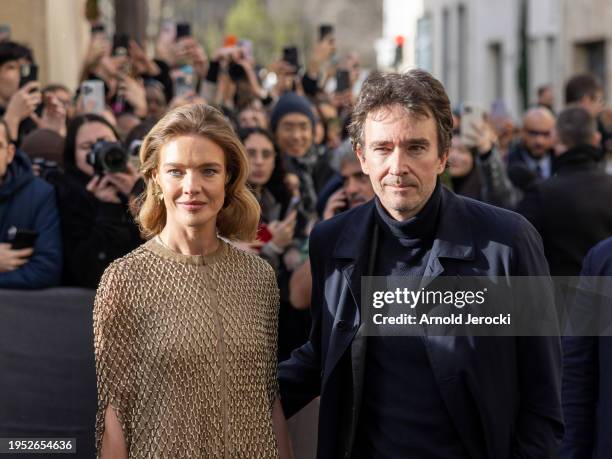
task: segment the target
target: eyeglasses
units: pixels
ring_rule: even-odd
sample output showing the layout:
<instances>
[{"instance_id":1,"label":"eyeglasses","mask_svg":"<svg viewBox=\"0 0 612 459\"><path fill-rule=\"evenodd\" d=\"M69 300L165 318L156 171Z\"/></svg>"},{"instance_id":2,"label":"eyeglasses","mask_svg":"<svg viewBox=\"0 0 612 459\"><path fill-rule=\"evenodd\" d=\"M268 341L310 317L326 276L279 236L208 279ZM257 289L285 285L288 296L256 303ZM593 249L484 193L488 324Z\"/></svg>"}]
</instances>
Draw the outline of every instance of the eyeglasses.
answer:
<instances>
[{"instance_id":1,"label":"eyeglasses","mask_svg":"<svg viewBox=\"0 0 612 459\"><path fill-rule=\"evenodd\" d=\"M553 134L551 130L545 131L541 131L529 129L524 130L529 136L534 137L542 136L543 137L549 137Z\"/></svg>"}]
</instances>

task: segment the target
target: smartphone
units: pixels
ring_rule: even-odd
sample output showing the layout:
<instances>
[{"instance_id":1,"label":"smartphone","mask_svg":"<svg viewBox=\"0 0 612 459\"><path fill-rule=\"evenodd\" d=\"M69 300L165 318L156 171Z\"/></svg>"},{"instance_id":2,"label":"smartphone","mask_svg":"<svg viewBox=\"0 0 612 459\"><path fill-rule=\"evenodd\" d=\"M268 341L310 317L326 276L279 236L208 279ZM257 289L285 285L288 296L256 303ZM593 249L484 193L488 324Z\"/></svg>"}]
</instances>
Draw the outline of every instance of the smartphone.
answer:
<instances>
[{"instance_id":1,"label":"smartphone","mask_svg":"<svg viewBox=\"0 0 612 459\"><path fill-rule=\"evenodd\" d=\"M284 47L283 50L283 55L282 59L297 69L299 66L298 55L298 51L297 47L293 46L288 46L290 47Z\"/></svg>"},{"instance_id":2,"label":"smartphone","mask_svg":"<svg viewBox=\"0 0 612 459\"><path fill-rule=\"evenodd\" d=\"M480 125L484 120L486 111L483 107L476 103L470 102L463 102L460 127L460 137L463 144L469 148L475 146L473 141L467 137L477 135L474 125Z\"/></svg>"},{"instance_id":3,"label":"smartphone","mask_svg":"<svg viewBox=\"0 0 612 459\"><path fill-rule=\"evenodd\" d=\"M176 29L175 40L177 41L181 39L182 38L191 36L191 24L187 22L178 22L180 23L176 23Z\"/></svg>"},{"instance_id":4,"label":"smartphone","mask_svg":"<svg viewBox=\"0 0 612 459\"><path fill-rule=\"evenodd\" d=\"M286 219L293 210L297 209L299 205L301 202L301 197L295 196L293 197L292 197L287 207L284 218Z\"/></svg>"},{"instance_id":5,"label":"smartphone","mask_svg":"<svg viewBox=\"0 0 612 459\"><path fill-rule=\"evenodd\" d=\"M209 65L208 71L206 76L206 80L213 83L216 83L218 79L220 69L220 65L218 61L211 61Z\"/></svg>"},{"instance_id":6,"label":"smartphone","mask_svg":"<svg viewBox=\"0 0 612 459\"><path fill-rule=\"evenodd\" d=\"M130 38L128 34L122 34L115 34L113 37L113 45L112 52L113 56L128 56L129 44Z\"/></svg>"},{"instance_id":7,"label":"smartphone","mask_svg":"<svg viewBox=\"0 0 612 459\"><path fill-rule=\"evenodd\" d=\"M339 69L336 73L336 92L342 92L350 89L351 87L349 70Z\"/></svg>"},{"instance_id":8,"label":"smartphone","mask_svg":"<svg viewBox=\"0 0 612 459\"><path fill-rule=\"evenodd\" d=\"M174 96L178 97L182 96L192 91L193 91L193 87L188 81L187 77L183 75L175 77L174 84Z\"/></svg>"},{"instance_id":9,"label":"smartphone","mask_svg":"<svg viewBox=\"0 0 612 459\"><path fill-rule=\"evenodd\" d=\"M83 107L87 113L103 114L105 107L105 95L104 82L100 80L86 80L81 83L80 91Z\"/></svg>"},{"instance_id":10,"label":"smartphone","mask_svg":"<svg viewBox=\"0 0 612 459\"><path fill-rule=\"evenodd\" d=\"M91 26L91 34L93 35L99 33L105 33L106 30L104 25L102 24L96 24Z\"/></svg>"},{"instance_id":11,"label":"smartphone","mask_svg":"<svg viewBox=\"0 0 612 459\"><path fill-rule=\"evenodd\" d=\"M324 39L329 35L333 35L334 31L334 26L330 24L321 24L319 27L319 41L321 41Z\"/></svg>"},{"instance_id":12,"label":"smartphone","mask_svg":"<svg viewBox=\"0 0 612 459\"><path fill-rule=\"evenodd\" d=\"M20 67L20 79L19 86L20 88L32 81L38 81L38 66L35 64L22 64Z\"/></svg>"},{"instance_id":13,"label":"smartphone","mask_svg":"<svg viewBox=\"0 0 612 459\"><path fill-rule=\"evenodd\" d=\"M7 24L0 24L0 42L9 41L11 40L11 26Z\"/></svg>"},{"instance_id":14,"label":"smartphone","mask_svg":"<svg viewBox=\"0 0 612 459\"><path fill-rule=\"evenodd\" d=\"M33 230L19 229L13 226L7 232L8 237L8 241L11 245L11 249L16 250L33 247L38 236L38 232Z\"/></svg>"}]
</instances>

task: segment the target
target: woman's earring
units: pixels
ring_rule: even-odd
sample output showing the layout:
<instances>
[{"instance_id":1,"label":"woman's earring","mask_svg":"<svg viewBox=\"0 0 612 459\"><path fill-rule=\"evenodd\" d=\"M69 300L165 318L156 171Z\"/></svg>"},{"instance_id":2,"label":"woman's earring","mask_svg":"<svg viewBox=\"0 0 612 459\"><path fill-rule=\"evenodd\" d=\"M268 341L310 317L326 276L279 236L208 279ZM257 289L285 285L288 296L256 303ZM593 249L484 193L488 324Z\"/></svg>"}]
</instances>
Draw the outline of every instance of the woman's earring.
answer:
<instances>
[{"instance_id":1,"label":"woman's earring","mask_svg":"<svg viewBox=\"0 0 612 459\"><path fill-rule=\"evenodd\" d=\"M163 201L164 197L163 196L163 192L160 187L156 187L154 194L156 196L159 201Z\"/></svg>"}]
</instances>

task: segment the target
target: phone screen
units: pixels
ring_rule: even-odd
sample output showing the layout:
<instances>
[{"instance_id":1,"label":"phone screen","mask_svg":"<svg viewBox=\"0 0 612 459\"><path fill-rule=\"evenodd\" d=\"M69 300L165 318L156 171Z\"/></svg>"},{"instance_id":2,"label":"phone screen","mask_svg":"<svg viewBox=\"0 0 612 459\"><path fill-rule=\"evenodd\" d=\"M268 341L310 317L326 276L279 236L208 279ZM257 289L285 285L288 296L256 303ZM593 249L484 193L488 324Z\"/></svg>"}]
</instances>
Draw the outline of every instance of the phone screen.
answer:
<instances>
[{"instance_id":1,"label":"phone screen","mask_svg":"<svg viewBox=\"0 0 612 459\"><path fill-rule=\"evenodd\" d=\"M20 88L24 86L28 83L32 81L38 81L38 66L34 64L22 64L20 67L20 79L19 86Z\"/></svg>"},{"instance_id":2,"label":"phone screen","mask_svg":"<svg viewBox=\"0 0 612 459\"><path fill-rule=\"evenodd\" d=\"M473 141L468 138L476 134L474 126L479 125L484 120L485 110L478 104L470 102L465 102L462 108L462 112L460 128L460 135L462 143L469 148L474 146Z\"/></svg>"},{"instance_id":3,"label":"phone screen","mask_svg":"<svg viewBox=\"0 0 612 459\"><path fill-rule=\"evenodd\" d=\"M38 232L32 230L20 229L13 226L8 231L8 241L10 242L12 250L18 250L33 247L38 236Z\"/></svg>"},{"instance_id":4,"label":"phone screen","mask_svg":"<svg viewBox=\"0 0 612 459\"><path fill-rule=\"evenodd\" d=\"M191 24L186 22L176 23L176 40L178 40L185 37L191 36Z\"/></svg>"},{"instance_id":5,"label":"phone screen","mask_svg":"<svg viewBox=\"0 0 612 459\"><path fill-rule=\"evenodd\" d=\"M104 82L100 80L86 80L81 83L80 94L83 108L86 112L100 114L104 112L105 106L105 95Z\"/></svg>"},{"instance_id":6,"label":"phone screen","mask_svg":"<svg viewBox=\"0 0 612 459\"><path fill-rule=\"evenodd\" d=\"M319 27L319 38L320 42L322 40L329 35L333 34L334 32L334 28L332 25L328 24L321 24Z\"/></svg>"},{"instance_id":7,"label":"phone screen","mask_svg":"<svg viewBox=\"0 0 612 459\"><path fill-rule=\"evenodd\" d=\"M283 48L283 60L287 62L296 68L299 67L298 58L298 51L297 47L293 46L289 47L287 47Z\"/></svg>"},{"instance_id":8,"label":"phone screen","mask_svg":"<svg viewBox=\"0 0 612 459\"><path fill-rule=\"evenodd\" d=\"M336 92L342 92L347 90L351 88L350 80L350 76L348 71L343 69L337 71L336 76Z\"/></svg>"},{"instance_id":9,"label":"phone screen","mask_svg":"<svg viewBox=\"0 0 612 459\"><path fill-rule=\"evenodd\" d=\"M115 34L113 38L113 56L128 56L129 43L130 37L126 34Z\"/></svg>"}]
</instances>

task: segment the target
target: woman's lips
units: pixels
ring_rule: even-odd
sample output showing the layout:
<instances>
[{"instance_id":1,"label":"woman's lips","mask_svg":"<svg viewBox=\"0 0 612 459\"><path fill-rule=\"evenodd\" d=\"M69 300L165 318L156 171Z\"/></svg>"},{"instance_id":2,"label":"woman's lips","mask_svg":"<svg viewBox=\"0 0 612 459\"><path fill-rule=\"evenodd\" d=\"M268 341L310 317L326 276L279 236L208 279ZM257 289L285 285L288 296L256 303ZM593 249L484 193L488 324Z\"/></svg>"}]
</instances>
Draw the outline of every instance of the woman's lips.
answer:
<instances>
[{"instance_id":1,"label":"woman's lips","mask_svg":"<svg viewBox=\"0 0 612 459\"><path fill-rule=\"evenodd\" d=\"M189 211L195 211L201 209L205 204L204 202L198 201L189 201L185 202L182 202L176 203L181 206L185 209Z\"/></svg>"}]
</instances>

